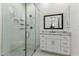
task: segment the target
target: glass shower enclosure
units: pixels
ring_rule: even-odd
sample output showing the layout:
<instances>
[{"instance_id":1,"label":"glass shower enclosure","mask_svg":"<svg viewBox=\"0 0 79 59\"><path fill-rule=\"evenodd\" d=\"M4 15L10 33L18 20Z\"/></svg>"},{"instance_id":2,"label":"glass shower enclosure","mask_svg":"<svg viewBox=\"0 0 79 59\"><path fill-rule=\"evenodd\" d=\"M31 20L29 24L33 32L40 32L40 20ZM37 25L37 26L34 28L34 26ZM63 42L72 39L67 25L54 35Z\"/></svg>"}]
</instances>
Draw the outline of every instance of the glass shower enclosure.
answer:
<instances>
[{"instance_id":1,"label":"glass shower enclosure","mask_svg":"<svg viewBox=\"0 0 79 59\"><path fill-rule=\"evenodd\" d=\"M35 38L36 40L35 36L36 32L35 34L35 23L36 19L34 18L36 18L35 11L35 5L33 4L27 4L26 8L27 6L26 10L27 8L27 14L26 12L27 16L26 25L27 30L26 28L27 36L27 40L26 44L27 48L26 46L27 50L26 48L26 54L28 55L32 55L34 52L35 48L36 44L35 46L36 41Z\"/></svg>"},{"instance_id":2,"label":"glass shower enclosure","mask_svg":"<svg viewBox=\"0 0 79 59\"><path fill-rule=\"evenodd\" d=\"M2 15L3 23L2 28L3 26L3 30L2 37L3 35L2 40L2 55L5 56L32 56L35 51L37 47L37 42L38 40L36 38L37 33L36 30L38 26L36 28L36 23L37 19L36 21L37 17L37 12L39 15L39 11L38 10L36 4L32 3L2 3ZM38 18L39 16L38 14Z\"/></svg>"}]
</instances>

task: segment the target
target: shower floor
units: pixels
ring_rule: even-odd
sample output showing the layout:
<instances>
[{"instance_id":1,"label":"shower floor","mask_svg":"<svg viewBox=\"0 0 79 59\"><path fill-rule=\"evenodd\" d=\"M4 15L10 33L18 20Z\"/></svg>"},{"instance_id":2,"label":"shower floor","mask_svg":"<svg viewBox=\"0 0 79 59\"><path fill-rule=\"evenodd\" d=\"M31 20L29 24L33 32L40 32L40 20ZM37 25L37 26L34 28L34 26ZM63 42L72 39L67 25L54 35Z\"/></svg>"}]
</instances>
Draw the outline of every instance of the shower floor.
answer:
<instances>
[{"instance_id":1,"label":"shower floor","mask_svg":"<svg viewBox=\"0 0 79 59\"><path fill-rule=\"evenodd\" d=\"M34 54L31 56L59 56L57 55L52 53L44 52L46 51L41 51L39 47ZM17 49L11 52L11 56L25 56L25 51L22 49ZM31 50L28 52L31 53ZM29 55L28 54L28 56L29 56Z\"/></svg>"},{"instance_id":2,"label":"shower floor","mask_svg":"<svg viewBox=\"0 0 79 59\"><path fill-rule=\"evenodd\" d=\"M25 56L24 46L20 46L22 47L19 47L15 49L10 52L10 56Z\"/></svg>"},{"instance_id":3,"label":"shower floor","mask_svg":"<svg viewBox=\"0 0 79 59\"><path fill-rule=\"evenodd\" d=\"M21 46L11 51L10 52L8 56L25 56L25 46L23 46L25 45ZM28 48L26 49L27 51L26 52L27 56L32 56L33 55L33 51L32 48Z\"/></svg>"},{"instance_id":4,"label":"shower floor","mask_svg":"<svg viewBox=\"0 0 79 59\"><path fill-rule=\"evenodd\" d=\"M16 49L12 50L8 56L25 56L25 52L23 48L25 47L23 46L20 47ZM32 56L59 56L57 55L56 54L43 51L40 50L40 48L38 48L35 53L32 54ZM32 50L31 49L27 49L28 53L27 57L28 56L31 56Z\"/></svg>"}]
</instances>

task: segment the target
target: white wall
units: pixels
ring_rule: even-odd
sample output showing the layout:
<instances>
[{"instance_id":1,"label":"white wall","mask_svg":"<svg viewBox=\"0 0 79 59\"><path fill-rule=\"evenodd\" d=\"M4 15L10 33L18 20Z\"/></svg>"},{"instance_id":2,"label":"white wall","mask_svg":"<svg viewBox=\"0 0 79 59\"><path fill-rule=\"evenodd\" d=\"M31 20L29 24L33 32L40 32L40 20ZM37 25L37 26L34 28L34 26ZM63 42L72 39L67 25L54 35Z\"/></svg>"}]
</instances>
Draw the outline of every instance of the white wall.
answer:
<instances>
[{"instance_id":1,"label":"white wall","mask_svg":"<svg viewBox=\"0 0 79 59\"><path fill-rule=\"evenodd\" d=\"M1 36L2 32L2 19L1 8L1 2L0 4L0 56L1 54L1 42L2 34Z\"/></svg>"},{"instance_id":2,"label":"white wall","mask_svg":"<svg viewBox=\"0 0 79 59\"><path fill-rule=\"evenodd\" d=\"M69 23L69 5L67 4L58 4L54 3L44 4L40 3L42 4L39 4L40 12L40 19L41 17L40 22L40 27L41 25L40 30L40 32L45 30L43 28L45 28L42 26L44 26L43 22L45 14L46 15L56 14L63 13L64 14L63 18L64 18L63 22L64 20L64 30L68 31ZM48 30L46 30L46 31L50 31Z\"/></svg>"},{"instance_id":3,"label":"white wall","mask_svg":"<svg viewBox=\"0 0 79 59\"><path fill-rule=\"evenodd\" d=\"M71 25L72 37L72 55L79 56L79 4L70 4L70 21Z\"/></svg>"}]
</instances>

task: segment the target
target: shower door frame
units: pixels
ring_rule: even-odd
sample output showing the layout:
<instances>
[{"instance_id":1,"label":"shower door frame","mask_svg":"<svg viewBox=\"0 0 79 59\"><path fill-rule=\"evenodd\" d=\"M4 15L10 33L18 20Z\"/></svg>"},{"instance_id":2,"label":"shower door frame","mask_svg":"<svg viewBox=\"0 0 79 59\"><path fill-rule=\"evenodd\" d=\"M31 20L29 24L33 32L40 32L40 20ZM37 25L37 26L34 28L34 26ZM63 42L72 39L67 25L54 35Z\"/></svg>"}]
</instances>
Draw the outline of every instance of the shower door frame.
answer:
<instances>
[{"instance_id":1,"label":"shower door frame","mask_svg":"<svg viewBox=\"0 0 79 59\"><path fill-rule=\"evenodd\" d=\"M29 56L27 54L28 50L27 52L27 39L28 41L27 34L27 25L28 27L27 20L27 4L29 3L25 3L25 56ZM36 26L35 29L35 46L34 53L36 50ZM36 6L35 8L35 27L36 25ZM31 3L34 5L35 7L35 3ZM32 56L34 54L32 53L30 56Z\"/></svg>"},{"instance_id":2,"label":"shower door frame","mask_svg":"<svg viewBox=\"0 0 79 59\"><path fill-rule=\"evenodd\" d=\"M25 2L25 56L27 56L27 4Z\"/></svg>"}]
</instances>

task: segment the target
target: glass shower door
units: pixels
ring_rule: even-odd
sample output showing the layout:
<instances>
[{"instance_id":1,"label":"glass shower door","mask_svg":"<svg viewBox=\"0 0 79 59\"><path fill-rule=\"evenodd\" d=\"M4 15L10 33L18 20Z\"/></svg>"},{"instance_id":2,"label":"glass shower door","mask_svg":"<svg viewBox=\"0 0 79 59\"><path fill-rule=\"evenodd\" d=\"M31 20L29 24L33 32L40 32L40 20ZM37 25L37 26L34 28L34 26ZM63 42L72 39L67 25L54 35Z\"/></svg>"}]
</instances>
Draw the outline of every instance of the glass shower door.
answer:
<instances>
[{"instance_id":1,"label":"glass shower door","mask_svg":"<svg viewBox=\"0 0 79 59\"><path fill-rule=\"evenodd\" d=\"M27 40L26 44L27 48L26 47L27 52L26 50L27 56L29 56L33 55L35 48L35 42L36 44L35 39L35 8L34 4L28 4L26 5L27 9L26 8L27 12L26 10L27 16L27 20L26 21L27 25L26 23L27 31L26 29L27 33L27 39L26 42Z\"/></svg>"},{"instance_id":2,"label":"glass shower door","mask_svg":"<svg viewBox=\"0 0 79 59\"><path fill-rule=\"evenodd\" d=\"M29 56L33 55L34 51L35 51L36 45L35 46L36 42L35 37L36 39L35 34L36 36L35 32L36 34L35 27L36 29L35 24L36 20L35 22L36 18L35 9L35 5L32 3L28 4L30 3L26 4L13 3L11 4L3 4L3 9L2 7L3 11L2 10L3 14L3 33L2 48L2 55L8 56L6 55L11 56L25 56L25 55ZM25 28L26 26L26 30Z\"/></svg>"},{"instance_id":3,"label":"glass shower door","mask_svg":"<svg viewBox=\"0 0 79 59\"><path fill-rule=\"evenodd\" d=\"M3 31L2 36L3 34L2 43L2 55L7 56L25 56L25 50L24 52L25 46L25 5L20 3L10 3L12 4L8 3L4 3L3 5L2 3L2 9L3 23Z\"/></svg>"}]
</instances>

